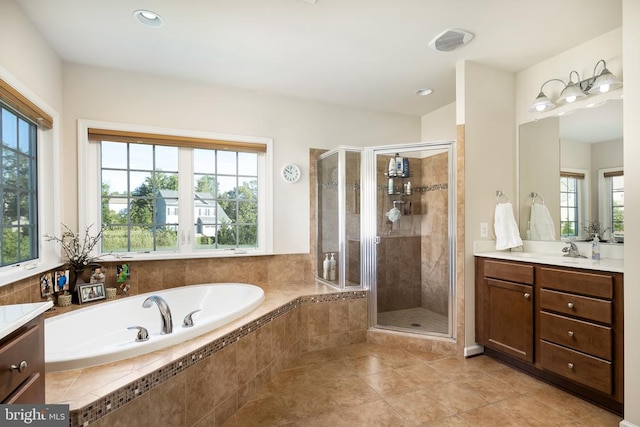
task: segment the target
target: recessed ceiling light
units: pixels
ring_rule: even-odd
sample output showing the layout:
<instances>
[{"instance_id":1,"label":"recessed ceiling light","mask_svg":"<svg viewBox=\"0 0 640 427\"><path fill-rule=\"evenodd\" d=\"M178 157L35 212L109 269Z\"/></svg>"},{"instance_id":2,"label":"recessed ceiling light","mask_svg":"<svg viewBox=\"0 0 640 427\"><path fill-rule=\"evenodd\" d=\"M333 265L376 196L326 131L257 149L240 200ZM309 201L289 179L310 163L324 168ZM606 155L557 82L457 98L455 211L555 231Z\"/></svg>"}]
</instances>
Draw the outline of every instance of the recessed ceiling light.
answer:
<instances>
[{"instance_id":1,"label":"recessed ceiling light","mask_svg":"<svg viewBox=\"0 0 640 427\"><path fill-rule=\"evenodd\" d=\"M137 21L146 26L152 27L156 28L164 26L164 21L161 16L154 12L149 10L140 9L133 12L133 14Z\"/></svg>"},{"instance_id":2,"label":"recessed ceiling light","mask_svg":"<svg viewBox=\"0 0 640 427\"><path fill-rule=\"evenodd\" d=\"M419 89L416 91L416 95L421 96L425 96L429 95L433 93L433 89L429 88L422 88L424 89Z\"/></svg>"}]
</instances>

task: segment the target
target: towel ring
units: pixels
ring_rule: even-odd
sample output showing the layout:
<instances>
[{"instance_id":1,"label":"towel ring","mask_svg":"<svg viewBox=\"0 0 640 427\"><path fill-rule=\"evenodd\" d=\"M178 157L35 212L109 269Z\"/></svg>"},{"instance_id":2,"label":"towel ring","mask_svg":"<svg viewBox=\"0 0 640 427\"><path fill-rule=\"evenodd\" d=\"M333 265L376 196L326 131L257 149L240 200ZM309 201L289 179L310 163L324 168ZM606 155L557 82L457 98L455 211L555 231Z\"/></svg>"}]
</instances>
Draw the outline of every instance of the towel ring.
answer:
<instances>
[{"instance_id":1,"label":"towel ring","mask_svg":"<svg viewBox=\"0 0 640 427\"><path fill-rule=\"evenodd\" d=\"M532 199L532 203L535 204L536 198L539 198L542 202L542 204L545 204L544 199L541 195L535 192L532 192L530 195L530 196Z\"/></svg>"},{"instance_id":2,"label":"towel ring","mask_svg":"<svg viewBox=\"0 0 640 427\"><path fill-rule=\"evenodd\" d=\"M508 202L510 201L507 195L502 192L503 191L497 190L496 193L496 201L499 205L500 201L500 197L504 197L506 200L506 202Z\"/></svg>"}]
</instances>

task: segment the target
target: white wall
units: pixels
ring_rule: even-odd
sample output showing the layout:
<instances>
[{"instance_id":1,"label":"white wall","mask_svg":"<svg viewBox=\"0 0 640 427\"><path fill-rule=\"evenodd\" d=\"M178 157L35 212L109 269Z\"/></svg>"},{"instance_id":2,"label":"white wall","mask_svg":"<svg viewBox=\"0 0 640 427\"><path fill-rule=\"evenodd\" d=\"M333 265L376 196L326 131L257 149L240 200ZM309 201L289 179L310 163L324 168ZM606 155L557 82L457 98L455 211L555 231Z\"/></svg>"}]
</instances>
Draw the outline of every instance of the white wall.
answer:
<instances>
[{"instance_id":1,"label":"white wall","mask_svg":"<svg viewBox=\"0 0 640 427\"><path fill-rule=\"evenodd\" d=\"M636 0L623 0L623 46L624 68L626 77L624 90L625 94L623 115L624 129L625 200L625 260L625 338L625 421L640 427L640 364L637 359L640 352L640 311L638 307L640 303L640 265L637 261L640 250L640 167L640 120L640 64L640 2Z\"/></svg>"},{"instance_id":2,"label":"white wall","mask_svg":"<svg viewBox=\"0 0 640 427\"><path fill-rule=\"evenodd\" d=\"M420 139L420 117L382 113L343 107L240 89L158 76L71 64L64 66L64 153L69 165L64 172L63 185L69 191L64 194L65 205L64 218L70 224L76 224L77 177L74 165L77 154L76 120L87 119L170 128L274 138L274 252L279 253L309 253L310 226L308 166L310 148L328 149L337 145L355 145L360 146L415 142ZM301 166L303 178L295 184L286 184L280 177L281 167L290 162Z\"/></svg>"},{"instance_id":3,"label":"white wall","mask_svg":"<svg viewBox=\"0 0 640 427\"><path fill-rule=\"evenodd\" d=\"M487 67L478 63L461 61L457 65L456 97L457 123L465 125L465 266L465 348L475 344L475 290L473 242L480 239L480 223L487 222L492 229L496 202L496 190L501 190L514 201L516 193L515 111L513 107L515 102L515 74Z\"/></svg>"},{"instance_id":4,"label":"white wall","mask_svg":"<svg viewBox=\"0 0 640 427\"><path fill-rule=\"evenodd\" d=\"M53 50L33 27L16 4L12 1L1 0L0 5L0 68L5 70L17 79L33 94L40 99L30 99L37 104L41 104L40 100L49 106L46 112L51 114L57 111L61 111L62 103L62 63Z\"/></svg>"},{"instance_id":5,"label":"white wall","mask_svg":"<svg viewBox=\"0 0 640 427\"><path fill-rule=\"evenodd\" d=\"M428 114L422 116L421 121L421 141L429 142L440 141L450 141L456 139L456 105L455 101Z\"/></svg>"}]
</instances>

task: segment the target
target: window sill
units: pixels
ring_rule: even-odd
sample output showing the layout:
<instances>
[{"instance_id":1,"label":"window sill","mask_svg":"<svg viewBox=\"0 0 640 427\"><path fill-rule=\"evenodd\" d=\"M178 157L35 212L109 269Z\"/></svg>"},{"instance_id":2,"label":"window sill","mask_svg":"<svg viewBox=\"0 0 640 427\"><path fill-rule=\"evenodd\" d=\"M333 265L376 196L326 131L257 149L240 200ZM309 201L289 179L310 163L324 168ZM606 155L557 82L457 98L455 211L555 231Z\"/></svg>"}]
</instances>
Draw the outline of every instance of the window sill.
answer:
<instances>
[{"instance_id":1,"label":"window sill","mask_svg":"<svg viewBox=\"0 0 640 427\"><path fill-rule=\"evenodd\" d=\"M186 253L170 251L164 252L145 252L133 253L111 254L106 254L102 255L100 261L105 262L116 262L120 261L124 263L131 261L175 260L178 259L193 259L216 258L231 258L246 257L274 255L274 253L252 250L238 250L230 249L217 252L192 252Z\"/></svg>"},{"instance_id":2,"label":"window sill","mask_svg":"<svg viewBox=\"0 0 640 427\"><path fill-rule=\"evenodd\" d=\"M0 287L6 286L21 280L26 279L57 268L65 264L58 262L39 262L36 261L32 262L28 262L8 269L0 273Z\"/></svg>"}]
</instances>

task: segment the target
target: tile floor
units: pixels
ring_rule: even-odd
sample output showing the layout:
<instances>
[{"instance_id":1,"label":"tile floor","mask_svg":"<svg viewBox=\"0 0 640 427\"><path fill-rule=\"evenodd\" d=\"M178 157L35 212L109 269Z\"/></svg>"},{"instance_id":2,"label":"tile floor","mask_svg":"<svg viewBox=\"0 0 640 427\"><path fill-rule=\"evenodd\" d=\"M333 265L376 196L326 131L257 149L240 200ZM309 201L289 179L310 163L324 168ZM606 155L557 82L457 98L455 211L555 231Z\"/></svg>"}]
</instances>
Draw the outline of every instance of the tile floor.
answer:
<instances>
[{"instance_id":1,"label":"tile floor","mask_svg":"<svg viewBox=\"0 0 640 427\"><path fill-rule=\"evenodd\" d=\"M319 426L323 427L394 426L561 426L618 427L621 418L511 368L485 356L467 359L406 350L365 343L304 354L268 383L226 423L224 427L267 426Z\"/></svg>"},{"instance_id":2,"label":"tile floor","mask_svg":"<svg viewBox=\"0 0 640 427\"><path fill-rule=\"evenodd\" d=\"M378 313L378 325L382 326L399 328L444 334L448 334L448 321L447 316L439 314L433 311L420 307L416 308L406 309Z\"/></svg>"}]
</instances>

